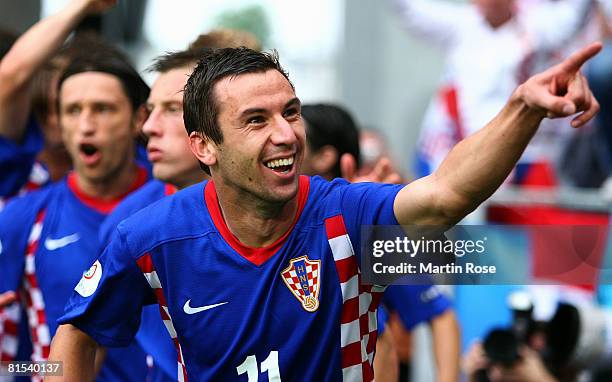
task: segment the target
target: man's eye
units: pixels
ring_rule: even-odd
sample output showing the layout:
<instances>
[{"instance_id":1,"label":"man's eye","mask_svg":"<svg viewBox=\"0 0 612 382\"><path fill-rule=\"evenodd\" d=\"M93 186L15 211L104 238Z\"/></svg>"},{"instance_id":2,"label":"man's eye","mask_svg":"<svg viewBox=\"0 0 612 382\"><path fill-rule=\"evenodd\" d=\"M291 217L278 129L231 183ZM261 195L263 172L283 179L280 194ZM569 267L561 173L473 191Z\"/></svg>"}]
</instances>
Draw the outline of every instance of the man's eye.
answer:
<instances>
[{"instance_id":1,"label":"man's eye","mask_svg":"<svg viewBox=\"0 0 612 382\"><path fill-rule=\"evenodd\" d=\"M296 108L290 108L292 109L287 109L284 114L284 117L287 118L291 119L292 118L296 118L300 116L300 113L298 109Z\"/></svg>"},{"instance_id":2,"label":"man's eye","mask_svg":"<svg viewBox=\"0 0 612 382\"><path fill-rule=\"evenodd\" d=\"M81 109L79 106L73 105L75 106L70 106L64 109L63 113L69 115L78 115L78 112L79 114Z\"/></svg>"},{"instance_id":3,"label":"man's eye","mask_svg":"<svg viewBox=\"0 0 612 382\"><path fill-rule=\"evenodd\" d=\"M247 119L247 123L250 124L257 124L264 123L265 121L265 119L263 117L259 116L253 116L255 117L250 117Z\"/></svg>"}]
</instances>

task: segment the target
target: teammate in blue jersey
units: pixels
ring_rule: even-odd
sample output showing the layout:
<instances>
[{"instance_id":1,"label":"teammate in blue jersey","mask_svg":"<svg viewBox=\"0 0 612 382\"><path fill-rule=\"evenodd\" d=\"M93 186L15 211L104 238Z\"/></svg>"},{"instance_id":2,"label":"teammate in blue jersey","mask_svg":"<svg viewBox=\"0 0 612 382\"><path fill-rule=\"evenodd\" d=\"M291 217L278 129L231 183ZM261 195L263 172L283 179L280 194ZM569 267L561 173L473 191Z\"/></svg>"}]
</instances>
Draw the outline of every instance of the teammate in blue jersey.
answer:
<instances>
[{"instance_id":1,"label":"teammate in blue jersey","mask_svg":"<svg viewBox=\"0 0 612 382\"><path fill-rule=\"evenodd\" d=\"M299 100L275 56L244 49L220 49L204 56L189 79L184 93L184 119L193 153L211 175L212 180L187 188L142 210L120 224L107 248L78 284L54 340L50 359L64 362L64 379L91 380L97 346L123 346L134 338L143 304L157 303L177 347L182 378L194 380L257 380L262 373L272 380L373 380L371 363L376 340L376 309L384 287L362 285L359 281L360 231L362 224L422 224L446 226L456 223L500 186L544 116L565 116L582 111L573 124L582 126L599 109L583 77L577 73L581 65L602 48L595 43L519 87L498 117L483 129L457 146L436 173L405 186L324 181L299 175L305 140Z\"/></svg>"},{"instance_id":2,"label":"teammate in blue jersey","mask_svg":"<svg viewBox=\"0 0 612 382\"><path fill-rule=\"evenodd\" d=\"M47 360L51 339L57 328L57 320L63 313L65 305L75 286L96 257L99 245L97 240L100 224L119 201L146 182L148 176L144 169L136 165L134 157L134 137L139 133L146 116L144 104L149 92L148 87L123 56L110 48L73 59L59 80L58 104L64 142L76 168L65 179L46 188L12 200L0 214L2 253L0 257L0 292L23 290L25 297L22 302L27 310L33 348L32 360ZM138 345L108 351L98 379L110 381L123 380L143 381L148 371L144 353Z\"/></svg>"},{"instance_id":3,"label":"teammate in blue jersey","mask_svg":"<svg viewBox=\"0 0 612 382\"><path fill-rule=\"evenodd\" d=\"M116 0L71 0L61 11L37 23L18 38L0 61L0 172L4 175L0 180L0 198L7 198L14 195L30 182L29 188L44 184L48 181L61 179L71 167L70 158L63 145L57 117L57 81L72 52L70 49L59 51L67 37L86 16L103 12L115 4ZM38 164L32 172L34 163Z\"/></svg>"}]
</instances>

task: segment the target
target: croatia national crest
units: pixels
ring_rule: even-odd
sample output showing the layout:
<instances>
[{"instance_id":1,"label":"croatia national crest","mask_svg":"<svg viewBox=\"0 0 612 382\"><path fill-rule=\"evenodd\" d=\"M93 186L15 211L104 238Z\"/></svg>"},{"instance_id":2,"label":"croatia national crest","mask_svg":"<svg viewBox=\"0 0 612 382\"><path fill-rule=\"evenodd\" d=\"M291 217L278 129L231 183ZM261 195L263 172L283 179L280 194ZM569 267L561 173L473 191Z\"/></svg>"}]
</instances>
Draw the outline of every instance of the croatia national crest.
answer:
<instances>
[{"instance_id":1,"label":"croatia national crest","mask_svg":"<svg viewBox=\"0 0 612 382\"><path fill-rule=\"evenodd\" d=\"M288 267L282 271L281 275L287 287L298 300L306 311L313 312L317 310L319 306L320 276L320 260L313 261L308 259L306 255L301 257L292 259Z\"/></svg>"}]
</instances>

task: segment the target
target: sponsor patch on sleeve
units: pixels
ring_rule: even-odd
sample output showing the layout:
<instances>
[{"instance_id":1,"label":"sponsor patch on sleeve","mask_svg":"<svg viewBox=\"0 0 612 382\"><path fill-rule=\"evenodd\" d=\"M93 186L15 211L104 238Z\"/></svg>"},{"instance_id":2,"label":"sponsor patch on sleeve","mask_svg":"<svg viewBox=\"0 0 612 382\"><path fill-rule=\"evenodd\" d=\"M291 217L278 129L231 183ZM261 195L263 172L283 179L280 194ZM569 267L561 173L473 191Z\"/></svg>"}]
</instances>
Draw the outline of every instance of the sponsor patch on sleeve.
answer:
<instances>
[{"instance_id":1,"label":"sponsor patch on sleeve","mask_svg":"<svg viewBox=\"0 0 612 382\"><path fill-rule=\"evenodd\" d=\"M96 290L101 279L102 275L102 267L100 262L97 259L94 264L90 267L88 271L84 272L81 279L75 288L75 291L83 297L88 297L92 295Z\"/></svg>"}]
</instances>

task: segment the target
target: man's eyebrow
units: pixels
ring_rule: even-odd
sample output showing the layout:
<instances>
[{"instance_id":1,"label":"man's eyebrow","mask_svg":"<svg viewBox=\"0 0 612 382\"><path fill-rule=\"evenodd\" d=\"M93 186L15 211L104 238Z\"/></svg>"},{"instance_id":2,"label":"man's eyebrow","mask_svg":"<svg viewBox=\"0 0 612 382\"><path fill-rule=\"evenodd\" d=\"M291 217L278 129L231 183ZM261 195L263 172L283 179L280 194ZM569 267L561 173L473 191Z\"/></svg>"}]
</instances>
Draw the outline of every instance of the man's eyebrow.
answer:
<instances>
[{"instance_id":1,"label":"man's eyebrow","mask_svg":"<svg viewBox=\"0 0 612 382\"><path fill-rule=\"evenodd\" d=\"M262 113L266 113L268 109L255 107L253 108L245 109L242 113L241 111L239 118L243 118L249 115L253 114ZM300 102L299 98L295 97L290 100L284 105L284 109L285 109L292 106L297 106L301 105L301 100Z\"/></svg>"},{"instance_id":2,"label":"man's eyebrow","mask_svg":"<svg viewBox=\"0 0 612 382\"><path fill-rule=\"evenodd\" d=\"M250 108L245 110L240 114L239 118L243 118L249 115L259 113L263 113L267 112L267 110L263 108L259 108L255 107L257 108Z\"/></svg>"},{"instance_id":3,"label":"man's eyebrow","mask_svg":"<svg viewBox=\"0 0 612 382\"><path fill-rule=\"evenodd\" d=\"M300 99L296 97L292 99L285 104L285 109L291 106L301 106L301 101L299 100Z\"/></svg>"}]
</instances>

